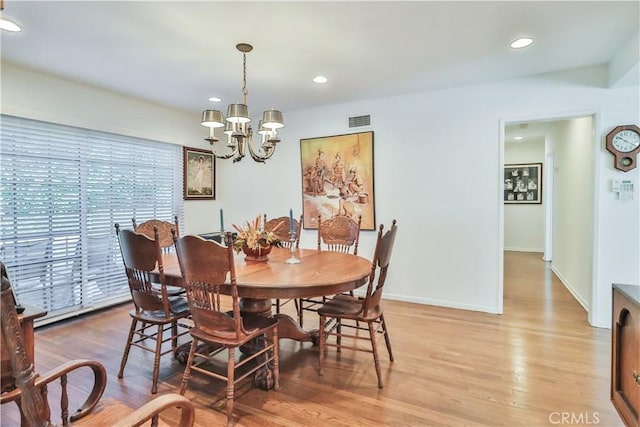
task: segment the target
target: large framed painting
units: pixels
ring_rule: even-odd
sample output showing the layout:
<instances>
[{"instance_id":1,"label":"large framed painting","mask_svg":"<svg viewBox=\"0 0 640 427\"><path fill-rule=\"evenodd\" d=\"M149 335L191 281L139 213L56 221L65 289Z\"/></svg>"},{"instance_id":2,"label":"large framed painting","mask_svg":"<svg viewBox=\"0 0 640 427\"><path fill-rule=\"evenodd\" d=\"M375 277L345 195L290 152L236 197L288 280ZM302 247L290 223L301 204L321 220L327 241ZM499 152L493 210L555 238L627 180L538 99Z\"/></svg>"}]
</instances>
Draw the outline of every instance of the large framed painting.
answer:
<instances>
[{"instance_id":1,"label":"large framed painting","mask_svg":"<svg viewBox=\"0 0 640 427\"><path fill-rule=\"evenodd\" d=\"M211 200L215 199L215 158L211 151L187 147L183 147L183 164L184 200Z\"/></svg>"},{"instance_id":2,"label":"large framed painting","mask_svg":"<svg viewBox=\"0 0 640 427\"><path fill-rule=\"evenodd\" d=\"M303 199L303 219L304 229L317 229L319 214L322 221L340 215L356 218L362 216L361 230L376 230L375 209L373 148L374 136L373 131L357 133L304 139L300 140Z\"/></svg>"},{"instance_id":3,"label":"large framed painting","mask_svg":"<svg viewBox=\"0 0 640 427\"><path fill-rule=\"evenodd\" d=\"M506 164L504 168L504 204L542 204L542 163L532 163L530 164Z\"/></svg>"}]
</instances>

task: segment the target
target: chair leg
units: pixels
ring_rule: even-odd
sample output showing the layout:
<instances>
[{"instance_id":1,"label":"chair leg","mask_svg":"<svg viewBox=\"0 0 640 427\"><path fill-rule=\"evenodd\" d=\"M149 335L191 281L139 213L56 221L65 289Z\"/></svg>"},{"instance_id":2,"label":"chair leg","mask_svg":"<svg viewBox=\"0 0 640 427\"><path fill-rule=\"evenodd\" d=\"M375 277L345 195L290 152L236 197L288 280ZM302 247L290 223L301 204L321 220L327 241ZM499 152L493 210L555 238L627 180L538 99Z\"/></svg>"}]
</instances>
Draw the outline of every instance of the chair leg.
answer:
<instances>
[{"instance_id":1,"label":"chair leg","mask_svg":"<svg viewBox=\"0 0 640 427\"><path fill-rule=\"evenodd\" d=\"M279 373L280 375L279 366L279 343L278 336L277 327L273 329L273 333L272 337L273 341L273 362L274 384L274 390L279 390L280 386L279 385Z\"/></svg>"},{"instance_id":2,"label":"chair leg","mask_svg":"<svg viewBox=\"0 0 640 427\"><path fill-rule=\"evenodd\" d=\"M325 336L325 323L326 319L325 316L320 315L320 320L318 332L319 334L319 375L324 375L324 371L323 367L324 363L324 358Z\"/></svg>"},{"instance_id":3,"label":"chair leg","mask_svg":"<svg viewBox=\"0 0 640 427\"><path fill-rule=\"evenodd\" d=\"M389 335L384 317L385 316L381 315L380 318L387 348L390 360L390 361L394 361Z\"/></svg>"},{"instance_id":4,"label":"chair leg","mask_svg":"<svg viewBox=\"0 0 640 427\"><path fill-rule=\"evenodd\" d=\"M341 335L342 326L341 319L336 319L337 324L336 325L336 338L337 350L336 350L339 354L341 351L341 345L342 333Z\"/></svg>"},{"instance_id":5,"label":"chair leg","mask_svg":"<svg viewBox=\"0 0 640 427\"><path fill-rule=\"evenodd\" d=\"M175 351L178 345L178 328L177 321L173 322L172 321L171 327L172 341L171 339L172 349L175 358L176 354Z\"/></svg>"},{"instance_id":6,"label":"chair leg","mask_svg":"<svg viewBox=\"0 0 640 427\"><path fill-rule=\"evenodd\" d=\"M377 344L376 329L373 321L369 321L368 324L369 331L375 367L378 380L378 388L383 388L383 386L380 367L379 358L377 350Z\"/></svg>"},{"instance_id":7,"label":"chair leg","mask_svg":"<svg viewBox=\"0 0 640 427\"><path fill-rule=\"evenodd\" d=\"M355 321L356 327L356 328L360 329L359 321L357 320ZM350 290L349 293L350 296L353 297L355 296L353 290Z\"/></svg>"},{"instance_id":8,"label":"chair leg","mask_svg":"<svg viewBox=\"0 0 640 427\"><path fill-rule=\"evenodd\" d=\"M157 385L159 374L160 357L162 350L163 331L164 327L162 324L159 324L156 339L156 347L154 359L154 363L152 379L152 386L151 393L154 394L157 392Z\"/></svg>"},{"instance_id":9,"label":"chair leg","mask_svg":"<svg viewBox=\"0 0 640 427\"><path fill-rule=\"evenodd\" d=\"M192 338L192 341L189 353L185 367L185 370L183 374L182 382L179 394L184 395L190 376L191 365L195 356L195 352L198 346L198 341L196 338Z\"/></svg>"},{"instance_id":10,"label":"chair leg","mask_svg":"<svg viewBox=\"0 0 640 427\"><path fill-rule=\"evenodd\" d=\"M226 395L227 399L226 403L227 417L227 427L231 427L233 423L233 417L232 417L234 402L234 384L235 362L235 348L231 347L228 350L228 359L227 380L227 384Z\"/></svg>"},{"instance_id":11,"label":"chair leg","mask_svg":"<svg viewBox=\"0 0 640 427\"><path fill-rule=\"evenodd\" d=\"M276 309L276 314L280 314L280 299L276 299L275 301Z\"/></svg>"},{"instance_id":12,"label":"chair leg","mask_svg":"<svg viewBox=\"0 0 640 427\"><path fill-rule=\"evenodd\" d=\"M135 330L137 325L137 319L132 319L130 330L128 336L127 343L126 343L122 358L119 372L117 376L119 378L123 378L124 371L128 358L129 353Z\"/></svg>"},{"instance_id":13,"label":"chair leg","mask_svg":"<svg viewBox=\"0 0 640 427\"><path fill-rule=\"evenodd\" d=\"M298 317L300 316L301 304L301 300L297 299L293 299L294 303Z\"/></svg>"},{"instance_id":14,"label":"chair leg","mask_svg":"<svg viewBox=\"0 0 640 427\"><path fill-rule=\"evenodd\" d=\"M299 301L299 308L298 315L299 325L302 329L303 325L303 314L304 310L303 305L303 301L301 298Z\"/></svg>"},{"instance_id":15,"label":"chair leg","mask_svg":"<svg viewBox=\"0 0 640 427\"><path fill-rule=\"evenodd\" d=\"M146 332L145 332L147 327L148 327L147 323L143 321L141 321L140 324L140 330L142 333L142 341L146 340Z\"/></svg>"}]
</instances>

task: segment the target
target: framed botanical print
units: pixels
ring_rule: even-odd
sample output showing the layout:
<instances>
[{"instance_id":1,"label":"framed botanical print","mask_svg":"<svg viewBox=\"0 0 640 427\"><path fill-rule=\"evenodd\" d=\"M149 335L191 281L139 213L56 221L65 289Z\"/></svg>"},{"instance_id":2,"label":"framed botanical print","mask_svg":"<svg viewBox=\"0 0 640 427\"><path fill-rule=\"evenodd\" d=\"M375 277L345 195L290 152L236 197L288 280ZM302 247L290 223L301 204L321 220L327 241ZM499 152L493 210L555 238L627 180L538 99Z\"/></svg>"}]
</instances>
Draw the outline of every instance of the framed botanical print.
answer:
<instances>
[{"instance_id":1,"label":"framed botanical print","mask_svg":"<svg viewBox=\"0 0 640 427\"><path fill-rule=\"evenodd\" d=\"M542 204L542 163L532 163L530 164L506 164L504 168L504 204Z\"/></svg>"},{"instance_id":2,"label":"framed botanical print","mask_svg":"<svg viewBox=\"0 0 640 427\"><path fill-rule=\"evenodd\" d=\"M355 218L362 215L361 230L375 230L375 208L373 146L374 137L373 130L369 132L301 139L301 160L303 199L303 223L305 229L317 229L319 215L322 221L340 215Z\"/></svg>"},{"instance_id":3,"label":"framed botanical print","mask_svg":"<svg viewBox=\"0 0 640 427\"><path fill-rule=\"evenodd\" d=\"M183 147L183 166L184 200L215 200L215 158L211 151L187 147Z\"/></svg>"}]
</instances>

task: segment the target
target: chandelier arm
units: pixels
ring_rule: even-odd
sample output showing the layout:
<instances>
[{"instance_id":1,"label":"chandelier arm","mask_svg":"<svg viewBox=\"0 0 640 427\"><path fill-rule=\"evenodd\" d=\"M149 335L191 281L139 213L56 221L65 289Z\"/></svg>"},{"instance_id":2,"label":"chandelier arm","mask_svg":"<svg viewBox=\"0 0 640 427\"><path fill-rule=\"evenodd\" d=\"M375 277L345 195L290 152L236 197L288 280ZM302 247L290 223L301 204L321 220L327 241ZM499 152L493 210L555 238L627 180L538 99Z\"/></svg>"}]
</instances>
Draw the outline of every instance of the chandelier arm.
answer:
<instances>
[{"instance_id":1,"label":"chandelier arm","mask_svg":"<svg viewBox=\"0 0 640 427\"><path fill-rule=\"evenodd\" d=\"M252 142L251 140L247 142L249 148L249 152L254 161L263 163L272 156L275 150L275 147L267 152L263 155L258 153L259 152L254 151ZM260 149L257 151L261 151L265 152L264 150Z\"/></svg>"},{"instance_id":2,"label":"chandelier arm","mask_svg":"<svg viewBox=\"0 0 640 427\"><path fill-rule=\"evenodd\" d=\"M233 150L231 153L225 154L217 154L215 149L214 148L214 143L211 143L212 148L211 150L214 157L221 159L229 159L233 157L237 152L237 146L234 146Z\"/></svg>"},{"instance_id":3,"label":"chandelier arm","mask_svg":"<svg viewBox=\"0 0 640 427\"><path fill-rule=\"evenodd\" d=\"M229 153L231 154L219 155L214 152L213 153L214 157L221 159L228 159L232 158L235 154L235 152Z\"/></svg>"},{"instance_id":4,"label":"chandelier arm","mask_svg":"<svg viewBox=\"0 0 640 427\"><path fill-rule=\"evenodd\" d=\"M249 127L246 138L246 144L248 147L250 155L254 161L263 163L272 156L275 150L275 147L267 152L262 149L254 150L253 145L253 130ZM264 155L259 153L260 151L264 152Z\"/></svg>"}]
</instances>

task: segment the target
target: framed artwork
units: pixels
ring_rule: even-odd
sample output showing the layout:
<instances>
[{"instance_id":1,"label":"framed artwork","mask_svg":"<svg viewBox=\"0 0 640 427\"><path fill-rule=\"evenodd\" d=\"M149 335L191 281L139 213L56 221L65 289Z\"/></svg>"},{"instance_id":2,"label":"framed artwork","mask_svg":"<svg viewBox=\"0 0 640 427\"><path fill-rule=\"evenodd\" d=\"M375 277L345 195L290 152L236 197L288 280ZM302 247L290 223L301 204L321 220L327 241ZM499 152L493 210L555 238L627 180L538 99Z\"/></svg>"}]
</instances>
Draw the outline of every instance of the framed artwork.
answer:
<instances>
[{"instance_id":1,"label":"framed artwork","mask_svg":"<svg viewBox=\"0 0 640 427\"><path fill-rule=\"evenodd\" d=\"M504 204L542 204L542 163L532 163L530 164L506 164L504 168Z\"/></svg>"},{"instance_id":2,"label":"framed artwork","mask_svg":"<svg viewBox=\"0 0 640 427\"><path fill-rule=\"evenodd\" d=\"M215 158L211 151L187 147L183 147L183 168L184 200L215 200Z\"/></svg>"},{"instance_id":3,"label":"framed artwork","mask_svg":"<svg viewBox=\"0 0 640 427\"><path fill-rule=\"evenodd\" d=\"M303 199L303 219L304 229L317 229L319 214L322 221L338 215L345 215L356 219L360 214L362 217L361 230L376 230L375 209L373 147L374 136L372 131L359 133L312 138L300 140Z\"/></svg>"}]
</instances>

